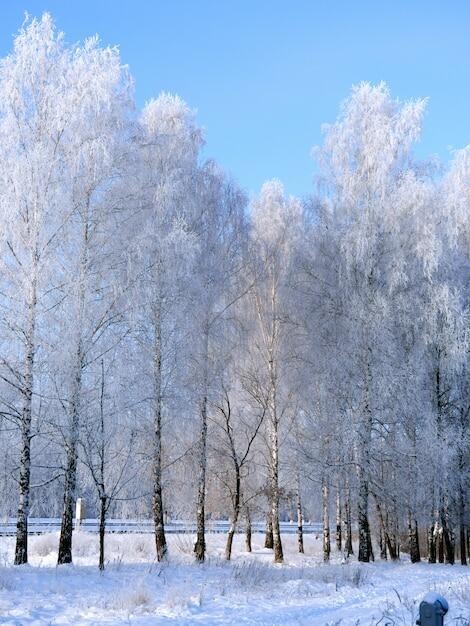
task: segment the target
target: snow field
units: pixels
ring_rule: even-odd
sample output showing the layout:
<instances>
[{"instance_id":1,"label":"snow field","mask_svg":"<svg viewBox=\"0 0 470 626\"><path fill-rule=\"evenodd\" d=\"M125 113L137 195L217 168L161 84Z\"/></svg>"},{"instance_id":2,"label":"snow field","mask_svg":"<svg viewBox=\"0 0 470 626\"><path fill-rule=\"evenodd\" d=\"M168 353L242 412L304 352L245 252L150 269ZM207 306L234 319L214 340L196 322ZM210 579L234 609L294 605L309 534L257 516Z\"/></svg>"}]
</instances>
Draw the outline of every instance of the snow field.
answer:
<instances>
[{"instance_id":1,"label":"snow field","mask_svg":"<svg viewBox=\"0 0 470 626\"><path fill-rule=\"evenodd\" d=\"M470 575L465 567L421 564L412 565L404 559L401 563L343 564L334 556L330 565L321 562L321 542L313 536L305 537L306 555L296 554L296 536L284 536L286 565L272 565L272 552L262 547L264 538L260 533L253 536L253 554L243 553L243 535L235 536L233 561L228 563L223 559L224 535L207 535L209 559L202 565L194 564L192 557L193 535L169 536L170 560L164 566L155 562L153 537L149 535L109 535L106 540L107 567L103 575L97 570L98 536L78 532L74 538L75 565L56 567L58 536L54 534L30 537L30 566L12 567L14 538L0 538L0 624L11 626L57 624L89 626L102 624L148 626L158 624L294 624L318 626L412 625L416 619L419 602L427 591L439 591L451 603L445 625L470 626Z\"/></svg>"}]
</instances>

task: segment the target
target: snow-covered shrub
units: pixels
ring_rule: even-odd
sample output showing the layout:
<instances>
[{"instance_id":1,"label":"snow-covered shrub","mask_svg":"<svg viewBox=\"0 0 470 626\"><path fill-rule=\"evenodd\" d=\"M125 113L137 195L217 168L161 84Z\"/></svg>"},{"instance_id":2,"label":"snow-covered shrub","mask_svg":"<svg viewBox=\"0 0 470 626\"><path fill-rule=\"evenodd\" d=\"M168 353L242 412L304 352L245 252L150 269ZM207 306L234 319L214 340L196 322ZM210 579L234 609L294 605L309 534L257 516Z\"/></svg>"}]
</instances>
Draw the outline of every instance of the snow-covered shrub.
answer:
<instances>
[{"instance_id":1,"label":"snow-covered shrub","mask_svg":"<svg viewBox=\"0 0 470 626\"><path fill-rule=\"evenodd\" d=\"M184 534L176 534L173 538L173 545L177 552L184 555L192 555L194 550L194 539L192 535Z\"/></svg>"},{"instance_id":2,"label":"snow-covered shrub","mask_svg":"<svg viewBox=\"0 0 470 626\"><path fill-rule=\"evenodd\" d=\"M74 533L73 542L73 555L77 557L94 557L98 555L98 535L81 531L82 532Z\"/></svg>"},{"instance_id":3,"label":"snow-covered shrub","mask_svg":"<svg viewBox=\"0 0 470 626\"><path fill-rule=\"evenodd\" d=\"M419 612L419 601L416 599L403 594L401 596L395 588L394 590L396 597L392 600L387 600L381 617L387 624L387 620L392 620L391 624L395 624L398 626L414 626Z\"/></svg>"},{"instance_id":4,"label":"snow-covered shrub","mask_svg":"<svg viewBox=\"0 0 470 626\"><path fill-rule=\"evenodd\" d=\"M51 534L46 534L35 537L31 543L30 552L34 555L42 557L46 557L53 553L57 553L58 549L59 541L59 537L58 533L49 533Z\"/></svg>"},{"instance_id":5,"label":"snow-covered shrub","mask_svg":"<svg viewBox=\"0 0 470 626\"><path fill-rule=\"evenodd\" d=\"M148 607L152 606L153 596L151 591L144 580L140 580L136 581L133 581L131 585L124 590L120 589L120 593L116 592L107 606L111 609L131 612L139 608Z\"/></svg>"}]
</instances>

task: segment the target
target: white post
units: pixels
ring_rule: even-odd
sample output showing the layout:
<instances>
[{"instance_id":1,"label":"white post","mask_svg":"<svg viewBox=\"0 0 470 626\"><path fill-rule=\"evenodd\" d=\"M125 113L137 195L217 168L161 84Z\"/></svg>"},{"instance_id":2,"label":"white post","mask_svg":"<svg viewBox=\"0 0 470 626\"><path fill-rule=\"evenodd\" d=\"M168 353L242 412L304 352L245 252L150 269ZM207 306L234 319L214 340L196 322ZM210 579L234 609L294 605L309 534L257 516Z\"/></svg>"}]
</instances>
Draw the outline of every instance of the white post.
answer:
<instances>
[{"instance_id":1,"label":"white post","mask_svg":"<svg viewBox=\"0 0 470 626\"><path fill-rule=\"evenodd\" d=\"M78 532L80 529L81 523L85 518L85 504L84 499L80 498L77 498L76 505L76 511L75 517L76 519L75 528Z\"/></svg>"}]
</instances>

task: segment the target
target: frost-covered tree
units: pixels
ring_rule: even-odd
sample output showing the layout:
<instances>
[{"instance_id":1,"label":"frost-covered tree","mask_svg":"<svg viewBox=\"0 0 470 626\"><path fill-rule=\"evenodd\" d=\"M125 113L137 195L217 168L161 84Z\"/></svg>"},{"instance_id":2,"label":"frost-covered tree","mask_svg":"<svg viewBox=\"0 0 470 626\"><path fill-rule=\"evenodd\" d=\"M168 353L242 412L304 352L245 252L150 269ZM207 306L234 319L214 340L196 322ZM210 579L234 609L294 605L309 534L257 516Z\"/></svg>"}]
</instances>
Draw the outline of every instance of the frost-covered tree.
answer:
<instances>
[{"instance_id":1,"label":"frost-covered tree","mask_svg":"<svg viewBox=\"0 0 470 626\"><path fill-rule=\"evenodd\" d=\"M359 560L368 561L371 557L371 543L369 513L374 446L386 433L390 419L396 418L388 412L388 400L395 391L389 375L394 364L394 344L391 326L394 314L394 298L409 282L407 261L410 248L418 254L426 251L419 248L423 238L413 241L409 234L416 234L416 224L422 217L427 198L425 182L412 164L410 149L419 135L424 102L418 101L402 104L392 98L385 85L362 84L353 89L351 97L344 104L338 121L326 129L325 142L318 155L327 194L325 211L337 242L331 267L338 285L342 313L340 334L341 350L349 362L345 384L349 387L346 410L355 427L354 458L357 470L358 498ZM428 255L422 254L424 264ZM328 256L331 252L327 247L325 252Z\"/></svg>"},{"instance_id":2,"label":"frost-covered tree","mask_svg":"<svg viewBox=\"0 0 470 626\"><path fill-rule=\"evenodd\" d=\"M27 522L30 495L31 443L43 403L39 391L42 382L34 377L46 347L38 348L40 337L45 337L48 313L58 305L64 296L66 276L63 266L63 248L72 222L90 201L94 182L100 181L107 151L106 143L112 125L107 108L112 107L121 72L117 50L100 50L95 39L87 41L82 47L65 45L63 35L57 32L49 15L45 14L42 19L25 22L15 39L13 52L2 61L0 69L0 122L2 177L1 207L4 218L2 252L7 300L3 319L5 330L12 334L2 356L7 384L15 388L19 396L13 402L21 432L20 489L17 542L15 563L27 562ZM96 138L104 130L100 112L108 119L108 133Z\"/></svg>"},{"instance_id":3,"label":"frost-covered tree","mask_svg":"<svg viewBox=\"0 0 470 626\"><path fill-rule=\"evenodd\" d=\"M184 344L188 330L185 326L185 314L188 310L188 293L192 268L198 243L193 231L195 182L198 175L198 154L202 141L201 133L196 127L193 114L179 97L163 94L145 106L140 119L139 152L132 188L137 200L135 234L132 258L132 306L129 312L131 333L136 346L133 363L140 374L140 384L153 422L153 509L157 555L159 561L164 558L167 550L164 529L162 462L164 455L162 447L162 425L175 405L175 382L180 381L186 355Z\"/></svg>"},{"instance_id":4,"label":"frost-covered tree","mask_svg":"<svg viewBox=\"0 0 470 626\"><path fill-rule=\"evenodd\" d=\"M99 48L97 39L87 40L84 46L71 51L76 68L74 77L80 96L80 115L71 134L70 156L68 164L70 181L71 217L63 235L61 250L63 269L59 287L64 299L61 307L63 336L60 345L68 347L70 356L62 360L63 369L67 372L62 395L65 400L66 421L64 426L66 459L65 466L64 500L58 559L59 564L72 562L72 534L73 512L76 493L77 449L79 438L81 406L85 400L83 382L87 367L110 348L106 343L109 328L116 323L123 303L120 298L119 275L115 273L123 247L118 233L123 221L116 212L116 207L121 205L115 188L124 156L124 142L129 134L127 117L130 105L129 80L116 48Z\"/></svg>"},{"instance_id":5,"label":"frost-covered tree","mask_svg":"<svg viewBox=\"0 0 470 626\"><path fill-rule=\"evenodd\" d=\"M208 413L219 395L224 367L225 328L233 306L242 296L245 290L243 278L244 264L242 253L246 237L245 206L245 196L235 184L226 177L214 163L210 162L199 171L197 192L197 212L194 223L194 229L198 239L198 252L195 262L192 290L191 331L190 339L192 346L189 356L191 364L188 374L191 378L191 386L198 410L199 421L196 458L197 472L197 501L196 508L197 536L194 550L197 561L205 559L205 516L207 453Z\"/></svg>"},{"instance_id":6,"label":"frost-covered tree","mask_svg":"<svg viewBox=\"0 0 470 626\"><path fill-rule=\"evenodd\" d=\"M253 324L252 353L253 362L251 376L261 408L266 411L269 457L269 482L270 516L273 532L274 562L283 562L282 545L279 524L279 443L281 423L290 407L290 383L287 373L290 366L292 323L290 314L292 310L289 300L289 282L291 277L293 253L299 233L301 210L299 202L293 198L286 198L280 181L274 180L264 184L258 197L252 205L251 266L253 285L251 292Z\"/></svg>"}]
</instances>

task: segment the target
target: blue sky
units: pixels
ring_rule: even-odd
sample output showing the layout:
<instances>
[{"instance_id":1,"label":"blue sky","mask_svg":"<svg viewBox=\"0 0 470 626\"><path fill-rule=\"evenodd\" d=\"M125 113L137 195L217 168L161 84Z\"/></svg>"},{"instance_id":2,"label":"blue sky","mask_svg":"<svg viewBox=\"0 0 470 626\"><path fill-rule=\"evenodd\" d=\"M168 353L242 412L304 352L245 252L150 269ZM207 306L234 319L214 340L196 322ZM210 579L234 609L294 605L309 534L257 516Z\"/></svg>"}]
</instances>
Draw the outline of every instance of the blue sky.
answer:
<instances>
[{"instance_id":1,"label":"blue sky","mask_svg":"<svg viewBox=\"0 0 470 626\"><path fill-rule=\"evenodd\" d=\"M218 160L249 192L255 192L266 178L279 177L290 193L301 195L311 192L315 166L310 157L310 148L321 141L321 123L335 120L340 102L346 97L352 84L363 80L388 82L393 94L401 98L428 96L429 100L422 141L416 150L420 156L435 154L448 161L452 150L470 143L470 0L398 0L392 1L250 0L5 0L0 3L0 55L6 54L26 11L35 16L49 10L70 43L98 32L104 44L119 44L123 61L129 65L136 82L136 96L139 106L162 90L178 93L198 112L199 123L205 128L207 144L205 154Z\"/></svg>"}]
</instances>

